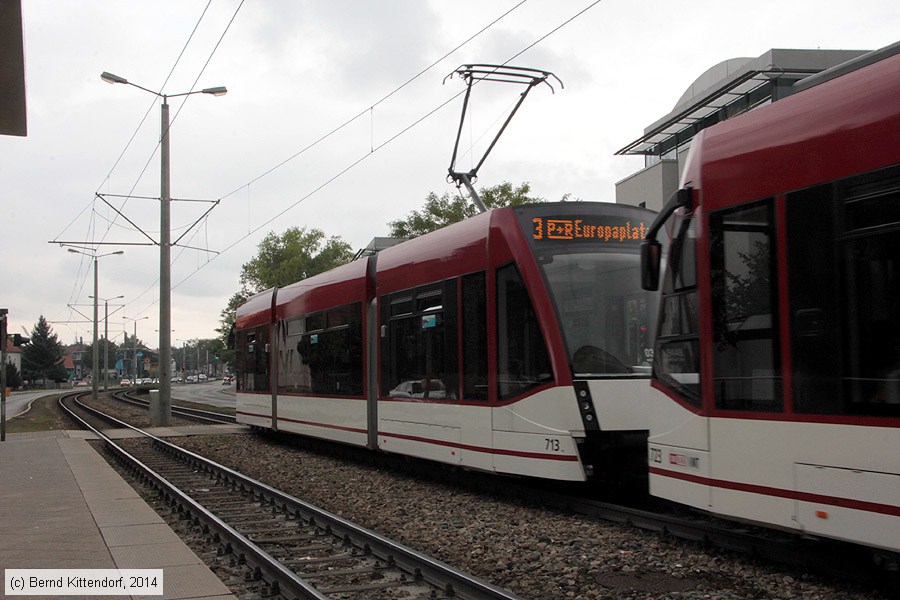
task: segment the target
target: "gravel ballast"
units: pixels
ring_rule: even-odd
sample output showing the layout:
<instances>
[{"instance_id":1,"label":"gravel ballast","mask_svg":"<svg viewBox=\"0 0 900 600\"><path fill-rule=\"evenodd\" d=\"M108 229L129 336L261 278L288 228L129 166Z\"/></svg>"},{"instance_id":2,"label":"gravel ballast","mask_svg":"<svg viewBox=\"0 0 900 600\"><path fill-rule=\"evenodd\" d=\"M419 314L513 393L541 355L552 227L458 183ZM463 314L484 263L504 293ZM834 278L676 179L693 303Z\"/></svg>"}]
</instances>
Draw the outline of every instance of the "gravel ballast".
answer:
<instances>
[{"instance_id":1,"label":"gravel ballast","mask_svg":"<svg viewBox=\"0 0 900 600\"><path fill-rule=\"evenodd\" d=\"M403 473L397 473L293 448L256 435L196 436L171 441L291 494L530 599L755 599L759 598L845 600L881 599L885 596L838 581L828 581L724 551L702 549L699 545L633 528L570 515L511 500L493 498Z\"/></svg>"}]
</instances>

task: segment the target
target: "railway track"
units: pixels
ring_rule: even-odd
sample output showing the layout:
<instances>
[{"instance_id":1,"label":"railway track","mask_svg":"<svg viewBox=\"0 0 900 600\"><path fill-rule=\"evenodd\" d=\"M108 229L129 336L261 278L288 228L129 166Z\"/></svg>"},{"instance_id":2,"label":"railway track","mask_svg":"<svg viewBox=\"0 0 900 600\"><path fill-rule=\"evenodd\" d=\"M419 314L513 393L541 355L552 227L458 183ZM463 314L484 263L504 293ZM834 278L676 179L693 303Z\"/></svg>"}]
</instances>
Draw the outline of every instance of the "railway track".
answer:
<instances>
[{"instance_id":1,"label":"railway track","mask_svg":"<svg viewBox=\"0 0 900 600\"><path fill-rule=\"evenodd\" d=\"M875 552L863 546L828 539L805 537L793 532L782 531L720 519L667 502L640 495L631 494L607 501L596 499L598 494L577 486L561 491L558 484L538 481L521 481L473 472L464 473L465 484L475 491L538 504L569 514L576 514L620 524L699 544L706 548L719 548L769 562L862 585L875 585L893 593L900 589L900 564L896 555ZM389 469L411 471L417 476L460 484L460 471L436 468L433 463L384 454L373 457L370 453L342 445L305 438L287 437L293 445L331 456L343 455L350 461L374 460Z\"/></svg>"},{"instance_id":2,"label":"railway track","mask_svg":"<svg viewBox=\"0 0 900 600\"><path fill-rule=\"evenodd\" d=\"M230 557L231 564L244 570L244 580L258 585L259 596L312 599L358 599L393 598L399 589L403 598L459 598L477 600L497 599L514 600L517 596L420 553L198 455L194 454L84 405L72 395L60 398L60 407L85 428L92 430L123 465L135 472L140 479L157 490L216 547L216 554ZM79 414L142 433L150 441L139 450L126 451Z\"/></svg>"},{"instance_id":3,"label":"railway track","mask_svg":"<svg viewBox=\"0 0 900 600\"><path fill-rule=\"evenodd\" d=\"M173 403L171 410L173 415L209 424L224 423L236 424L236 418L232 415L225 414L217 412L175 405ZM126 390L121 390L112 393L114 399L136 406L143 408L149 408L150 401L135 396L130 392Z\"/></svg>"}]
</instances>

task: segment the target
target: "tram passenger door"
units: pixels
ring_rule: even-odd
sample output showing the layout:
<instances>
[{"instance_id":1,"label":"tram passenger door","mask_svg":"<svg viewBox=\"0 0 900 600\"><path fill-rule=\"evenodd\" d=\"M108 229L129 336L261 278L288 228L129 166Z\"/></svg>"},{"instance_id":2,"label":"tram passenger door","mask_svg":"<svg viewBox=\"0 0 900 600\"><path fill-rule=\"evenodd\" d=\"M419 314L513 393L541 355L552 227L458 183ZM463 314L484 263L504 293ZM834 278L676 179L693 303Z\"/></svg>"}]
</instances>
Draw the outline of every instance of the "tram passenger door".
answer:
<instances>
[{"instance_id":1,"label":"tram passenger door","mask_svg":"<svg viewBox=\"0 0 900 600\"><path fill-rule=\"evenodd\" d=\"M782 480L774 479L775 465L784 462L785 440L791 440L790 426L782 422L746 417L755 414L778 414L784 412L780 355L774 225L774 204L771 199L720 211L710 215L710 297L712 328L712 361L714 418L710 419L710 448L715 459L709 472L713 480L729 481L745 485L788 487L793 484L787 471ZM713 486L712 491L712 510L736 512L749 519L770 520L779 509L777 499L756 497L753 502L748 502L746 493L734 490L729 486Z\"/></svg>"},{"instance_id":2,"label":"tram passenger door","mask_svg":"<svg viewBox=\"0 0 900 600\"><path fill-rule=\"evenodd\" d=\"M457 281L452 279L381 296L381 397L377 409L379 447L385 450L453 464L461 462L458 348Z\"/></svg>"}]
</instances>

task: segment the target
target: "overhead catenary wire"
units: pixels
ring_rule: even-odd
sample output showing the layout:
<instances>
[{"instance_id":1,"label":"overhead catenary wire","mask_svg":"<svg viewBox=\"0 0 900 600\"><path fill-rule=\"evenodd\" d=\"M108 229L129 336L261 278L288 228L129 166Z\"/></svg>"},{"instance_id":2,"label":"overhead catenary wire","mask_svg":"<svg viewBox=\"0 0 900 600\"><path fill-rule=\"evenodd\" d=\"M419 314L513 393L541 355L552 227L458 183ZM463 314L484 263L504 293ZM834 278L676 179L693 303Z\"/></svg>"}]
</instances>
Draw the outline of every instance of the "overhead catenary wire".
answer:
<instances>
[{"instance_id":1,"label":"overhead catenary wire","mask_svg":"<svg viewBox=\"0 0 900 600\"><path fill-rule=\"evenodd\" d=\"M238 191L245 188L249 191L249 186L260 180L319 144L338 132L351 124L367 113L373 114L374 108L383 103L440 63L455 52L469 43L523 5L528 0L522 0L470 36L465 40L423 69L414 75L372 104L367 108L326 134L305 147L293 155L226 195L221 197L219 200L224 200ZM224 253L263 227L269 224L273 220L284 214L303 201L307 197L315 193L354 167L365 159L365 156L347 167L305 197L299 200L284 210L274 217L250 231L242 238L237 242L230 245L221 252ZM386 142L381 144L377 147L374 144L374 129L370 151L370 155L392 141L441 108L448 103L456 99L463 92L460 92L432 111L390 139ZM156 151L156 147L153 153L139 176L138 181L142 178ZM159 278L142 293L139 298L143 296L159 283ZM216 257L212 257L207 263L199 266L194 272L198 272ZM179 257L184 253L184 247L176 256L173 263L178 261ZM171 288L176 289L184 280ZM187 229L189 230L196 226L196 222ZM132 189L132 194L137 184L137 181ZM145 309L146 312L155 302ZM201 219L208 216L208 212ZM234 12L236 17L237 11ZM217 256L221 254L217 252Z\"/></svg>"},{"instance_id":2,"label":"overhead catenary wire","mask_svg":"<svg viewBox=\"0 0 900 600\"><path fill-rule=\"evenodd\" d=\"M259 181L336 134L367 114L372 114L375 108L399 92L436 66L463 47L468 44L523 5L528 0L522 0L440 57L388 93L380 99L290 156L234 190L221 197L223 200ZM375 151L374 138L371 144L371 152ZM374 129L371 134L374 136Z\"/></svg>"},{"instance_id":3,"label":"overhead catenary wire","mask_svg":"<svg viewBox=\"0 0 900 600\"><path fill-rule=\"evenodd\" d=\"M371 139L367 153L353 161L322 182L314 189L296 200L272 217L249 231L246 235L224 248L218 256L212 258L174 285L173 289L181 286L219 256L226 253L255 233L320 191L363 162L369 156L380 150L456 99L465 92L459 92L389 138L376 146L374 138L374 131L370 132ZM251 185L313 148L332 135L354 122L367 113L373 118L374 108L391 97L417 78L438 64L454 51L460 48L491 26L489 24L453 50L421 71L406 82L340 125L271 168L220 198L223 200L243 189L249 190ZM582 15L602 0L596 0L509 58L504 65L520 56ZM522 5L526 0L521 1L503 15L508 14ZM191 237L198 232L195 228ZM502 16L492 22L498 22Z\"/></svg>"},{"instance_id":4,"label":"overhead catenary wire","mask_svg":"<svg viewBox=\"0 0 900 600\"><path fill-rule=\"evenodd\" d=\"M109 182L114 172L127 152L137 135L143 127L146 120L156 106L158 99L153 99L150 103L147 110L124 147L118 156L107 174L98 186L92 199L85 207L55 238L62 236L65 232L89 206L93 205L100 193L100 189ZM171 68L162 85L162 90L167 85L199 27L213 0L209 0L203 10ZM156 152L154 149L132 187L130 193L121 197L126 198L125 204L128 198L133 197L134 190L146 171Z\"/></svg>"},{"instance_id":5,"label":"overhead catenary wire","mask_svg":"<svg viewBox=\"0 0 900 600\"><path fill-rule=\"evenodd\" d=\"M98 186L94 197L71 223L64 228L56 237L58 240L88 207L95 207L99 191L105 183L109 181L113 173L130 147L139 132L143 127L146 120L155 107L158 100L154 98L138 125L106 176ZM167 85L175 70L179 64L213 1L208 0L185 43L180 51L162 85L162 90ZM89 275L89 271L85 271L84 278L81 278L81 272L80 267L73 288L73 292L70 296L70 303L74 296L75 289L78 288L78 296L80 296ZM133 193L156 153L156 149L154 149L131 188L130 193ZM105 239L112 227L116 222L115 218L108 222L107 228L100 239L101 243ZM90 225L85 239L94 240ZM211 54L210 59L221 42L221 38ZM123 210L128 201L127 197L120 208ZM228 27L229 28L234 19L233 15ZM90 224L95 225L93 217ZM81 279L81 287L77 284ZM242 0L237 11L243 3ZM96 214L96 208L92 211ZM94 236L97 230L94 229Z\"/></svg>"},{"instance_id":6,"label":"overhead catenary wire","mask_svg":"<svg viewBox=\"0 0 900 600\"><path fill-rule=\"evenodd\" d=\"M171 130L198 84L200 79L212 60L242 7L245 0L241 0L226 26L197 75L188 92L169 122L168 129ZM173 73L198 27L212 0L210 0L202 14L183 49L166 79L158 95L161 95ZM147 160L131 189L129 195L133 194L134 190L146 172L160 147L162 139L161 135L159 140ZM156 99L154 99L151 109L156 105Z\"/></svg>"},{"instance_id":7,"label":"overhead catenary wire","mask_svg":"<svg viewBox=\"0 0 900 600\"><path fill-rule=\"evenodd\" d=\"M173 290L185 283L212 261L221 256L250 237L255 233L282 216L344 175L363 162L369 157L395 140L464 94L464 89L443 102L378 146L372 146L371 150L336 173L309 192L223 249L218 256L214 257L193 272L189 274L172 287ZM595 0L574 15L567 19L503 62L500 67L508 64L582 15L602 1ZM307 149L317 144L325 138L323 137L285 161L277 165L259 177L221 198L223 199L252 184L294 158ZM368 109L334 130L338 130L366 113Z\"/></svg>"}]
</instances>

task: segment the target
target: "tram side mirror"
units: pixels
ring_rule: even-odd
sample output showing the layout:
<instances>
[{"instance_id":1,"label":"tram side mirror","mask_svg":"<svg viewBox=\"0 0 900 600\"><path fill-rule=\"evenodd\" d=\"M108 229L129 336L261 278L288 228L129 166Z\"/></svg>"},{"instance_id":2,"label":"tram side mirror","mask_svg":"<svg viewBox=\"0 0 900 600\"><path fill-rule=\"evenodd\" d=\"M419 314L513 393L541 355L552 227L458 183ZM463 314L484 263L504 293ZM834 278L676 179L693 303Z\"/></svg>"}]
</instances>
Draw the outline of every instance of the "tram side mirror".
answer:
<instances>
[{"instance_id":1,"label":"tram side mirror","mask_svg":"<svg viewBox=\"0 0 900 600\"><path fill-rule=\"evenodd\" d=\"M660 243L654 239L644 239L641 244L641 282L643 290L654 291L658 291L662 248Z\"/></svg>"}]
</instances>

